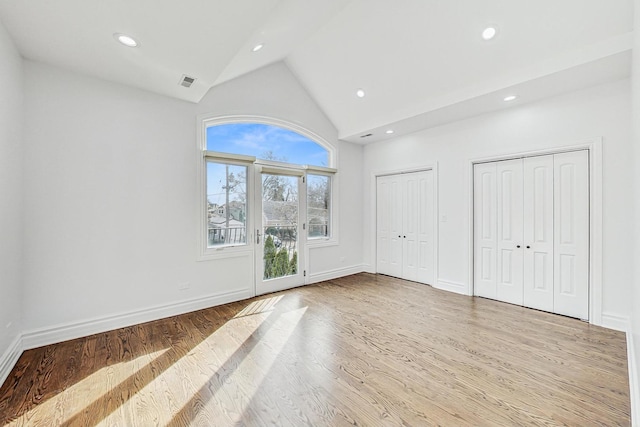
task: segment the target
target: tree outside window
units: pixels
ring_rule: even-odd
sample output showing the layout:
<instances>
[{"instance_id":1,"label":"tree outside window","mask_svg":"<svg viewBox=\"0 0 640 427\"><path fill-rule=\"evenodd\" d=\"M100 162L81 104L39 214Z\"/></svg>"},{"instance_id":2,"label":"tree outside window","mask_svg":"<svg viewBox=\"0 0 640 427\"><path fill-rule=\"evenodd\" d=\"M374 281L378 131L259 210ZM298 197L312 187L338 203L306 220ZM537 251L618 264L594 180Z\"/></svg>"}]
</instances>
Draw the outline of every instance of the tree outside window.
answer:
<instances>
[{"instance_id":1,"label":"tree outside window","mask_svg":"<svg viewBox=\"0 0 640 427\"><path fill-rule=\"evenodd\" d=\"M307 174L307 204L308 232L309 238L315 238L330 237L330 232L329 228L330 220L331 181L330 176Z\"/></svg>"}]
</instances>

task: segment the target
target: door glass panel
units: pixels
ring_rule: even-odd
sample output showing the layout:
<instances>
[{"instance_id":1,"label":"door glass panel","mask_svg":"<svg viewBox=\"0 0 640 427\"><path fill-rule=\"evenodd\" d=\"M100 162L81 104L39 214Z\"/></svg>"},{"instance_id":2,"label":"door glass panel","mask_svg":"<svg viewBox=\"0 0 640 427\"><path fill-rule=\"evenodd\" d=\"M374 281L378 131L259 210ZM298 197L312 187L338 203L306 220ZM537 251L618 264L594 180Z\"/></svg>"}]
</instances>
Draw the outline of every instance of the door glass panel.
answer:
<instances>
[{"instance_id":1,"label":"door glass panel","mask_svg":"<svg viewBox=\"0 0 640 427\"><path fill-rule=\"evenodd\" d=\"M264 268L263 280L265 280L298 274L298 235L297 231L299 215L298 177L263 173L262 178L262 224L264 240L264 248L263 252Z\"/></svg>"}]
</instances>

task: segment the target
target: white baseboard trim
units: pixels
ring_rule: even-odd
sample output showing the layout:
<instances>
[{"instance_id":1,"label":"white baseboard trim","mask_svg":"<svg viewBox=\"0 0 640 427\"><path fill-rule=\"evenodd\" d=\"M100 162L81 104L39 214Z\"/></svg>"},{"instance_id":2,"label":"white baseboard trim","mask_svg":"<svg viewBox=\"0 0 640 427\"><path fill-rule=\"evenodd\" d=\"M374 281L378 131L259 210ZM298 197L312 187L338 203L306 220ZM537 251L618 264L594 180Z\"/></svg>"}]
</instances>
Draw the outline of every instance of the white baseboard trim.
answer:
<instances>
[{"instance_id":1,"label":"white baseboard trim","mask_svg":"<svg viewBox=\"0 0 640 427\"><path fill-rule=\"evenodd\" d=\"M252 289L242 289L164 305L134 311L126 313L97 318L84 321L27 331L22 334L22 349L26 350L108 331L190 312L253 297L254 293Z\"/></svg>"},{"instance_id":2,"label":"white baseboard trim","mask_svg":"<svg viewBox=\"0 0 640 427\"><path fill-rule=\"evenodd\" d=\"M624 316L612 313L602 312L601 326L607 328L625 332L629 331L630 321L629 316Z\"/></svg>"},{"instance_id":3,"label":"white baseboard trim","mask_svg":"<svg viewBox=\"0 0 640 427\"><path fill-rule=\"evenodd\" d=\"M9 347L5 352L0 358L0 386L4 383L17 362L23 351L22 340L22 336L18 335L14 340Z\"/></svg>"},{"instance_id":4,"label":"white baseboard trim","mask_svg":"<svg viewBox=\"0 0 640 427\"><path fill-rule=\"evenodd\" d=\"M447 281L440 279L438 279L433 287L437 289L443 290L460 294L464 295L468 295L467 286L464 284L453 282Z\"/></svg>"},{"instance_id":5,"label":"white baseboard trim","mask_svg":"<svg viewBox=\"0 0 640 427\"><path fill-rule=\"evenodd\" d=\"M364 272L365 270L363 265L357 265L353 266L331 270L323 272L310 274L307 281L307 284L312 284L324 281L359 273Z\"/></svg>"},{"instance_id":6,"label":"white baseboard trim","mask_svg":"<svg viewBox=\"0 0 640 427\"><path fill-rule=\"evenodd\" d=\"M640 427L640 385L638 381L638 367L636 364L635 349L633 335L632 331L627 331L626 336L627 346L628 368L630 393L631 413L632 427Z\"/></svg>"},{"instance_id":7,"label":"white baseboard trim","mask_svg":"<svg viewBox=\"0 0 640 427\"><path fill-rule=\"evenodd\" d=\"M377 272L375 266L368 264L363 264L362 267L363 270L361 271L373 274L377 274Z\"/></svg>"}]
</instances>

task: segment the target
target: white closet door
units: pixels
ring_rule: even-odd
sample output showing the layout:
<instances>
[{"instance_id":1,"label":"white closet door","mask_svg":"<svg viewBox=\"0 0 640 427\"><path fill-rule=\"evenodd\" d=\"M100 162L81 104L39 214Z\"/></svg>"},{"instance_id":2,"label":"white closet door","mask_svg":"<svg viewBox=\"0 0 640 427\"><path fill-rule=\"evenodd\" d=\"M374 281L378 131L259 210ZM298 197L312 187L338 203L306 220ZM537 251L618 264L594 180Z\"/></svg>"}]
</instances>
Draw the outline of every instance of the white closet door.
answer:
<instances>
[{"instance_id":1,"label":"white closet door","mask_svg":"<svg viewBox=\"0 0 640 427\"><path fill-rule=\"evenodd\" d=\"M401 277L408 280L417 281L418 275L418 222L420 195L419 190L419 181L420 173L413 173L402 175L403 201L403 226L402 230L403 254L403 269Z\"/></svg>"},{"instance_id":2,"label":"white closet door","mask_svg":"<svg viewBox=\"0 0 640 427\"><path fill-rule=\"evenodd\" d=\"M402 235L403 243L403 272L401 277L405 279L425 283L433 283L433 261L434 257L433 226L433 211L434 207L432 171L402 174L402 185L404 192L403 216L404 216Z\"/></svg>"},{"instance_id":3,"label":"white closet door","mask_svg":"<svg viewBox=\"0 0 640 427\"><path fill-rule=\"evenodd\" d=\"M419 206L418 207L418 245L417 249L418 253L418 258L417 281L433 285L435 281L435 268L434 264L435 246L435 230L434 232L435 220L434 210L435 206L434 187L433 171L429 170L421 173L418 179Z\"/></svg>"},{"instance_id":4,"label":"white closet door","mask_svg":"<svg viewBox=\"0 0 640 427\"><path fill-rule=\"evenodd\" d=\"M496 271L497 285L496 296L499 300L519 305L523 305L523 184L522 171L523 163L521 159L497 162L496 169L497 199L497 267Z\"/></svg>"},{"instance_id":5,"label":"white closet door","mask_svg":"<svg viewBox=\"0 0 640 427\"><path fill-rule=\"evenodd\" d=\"M434 257L435 245L434 238L434 188L433 171L429 171L377 177L377 222L376 226L377 236L377 272L427 284L433 284L435 278Z\"/></svg>"},{"instance_id":6,"label":"white closet door","mask_svg":"<svg viewBox=\"0 0 640 427\"><path fill-rule=\"evenodd\" d=\"M390 216L390 266L390 270L388 274L397 277L402 277L403 247L402 231L403 223L402 181L400 176L395 175L389 177L390 185L390 196L389 200Z\"/></svg>"},{"instance_id":7,"label":"white closet door","mask_svg":"<svg viewBox=\"0 0 640 427\"><path fill-rule=\"evenodd\" d=\"M554 312L582 319L588 319L589 257L589 168L588 151L578 151L555 155L554 160L554 192L555 230L554 241L555 279Z\"/></svg>"},{"instance_id":8,"label":"white closet door","mask_svg":"<svg viewBox=\"0 0 640 427\"><path fill-rule=\"evenodd\" d=\"M474 256L474 289L475 295L495 299L497 298L496 258L497 246L497 229L496 163L488 163L484 164L475 164L474 169Z\"/></svg>"},{"instance_id":9,"label":"white closet door","mask_svg":"<svg viewBox=\"0 0 640 427\"><path fill-rule=\"evenodd\" d=\"M377 272L384 274L389 274L390 266L391 236L390 227L391 223L390 218L390 209L389 205L390 195L390 183L388 177L377 177L377 188L376 193L377 197L376 216L377 226L376 224L377 247Z\"/></svg>"},{"instance_id":10,"label":"white closet door","mask_svg":"<svg viewBox=\"0 0 640 427\"><path fill-rule=\"evenodd\" d=\"M523 159L524 169L524 224L524 305L533 308L553 312L554 304L554 245L553 241L554 231L554 176L553 155L531 157Z\"/></svg>"},{"instance_id":11,"label":"white closet door","mask_svg":"<svg viewBox=\"0 0 640 427\"><path fill-rule=\"evenodd\" d=\"M402 273L402 239L401 235L402 227L402 198L400 180L399 176L385 176L377 178L377 262L377 271L382 274L386 274L397 277L401 277Z\"/></svg>"}]
</instances>

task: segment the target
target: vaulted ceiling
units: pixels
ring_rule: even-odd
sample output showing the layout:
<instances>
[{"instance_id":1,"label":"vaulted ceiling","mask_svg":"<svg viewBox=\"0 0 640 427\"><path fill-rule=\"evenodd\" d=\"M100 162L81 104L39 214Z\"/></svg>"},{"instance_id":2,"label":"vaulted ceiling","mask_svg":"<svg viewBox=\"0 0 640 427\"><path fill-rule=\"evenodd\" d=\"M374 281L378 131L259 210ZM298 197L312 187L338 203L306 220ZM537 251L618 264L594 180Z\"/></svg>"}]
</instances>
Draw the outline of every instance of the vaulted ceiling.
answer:
<instances>
[{"instance_id":1,"label":"vaulted ceiling","mask_svg":"<svg viewBox=\"0 0 640 427\"><path fill-rule=\"evenodd\" d=\"M628 76L630 68L633 0L327 0L311 2L303 0L0 0L0 18L24 57L196 103L212 87L277 61L284 61L335 125L342 139L362 143L388 138L387 129L397 135ZM131 35L140 45L130 49L114 41L115 33ZM487 42L480 35L489 25L497 29L497 35ZM189 89L179 84L183 74L198 79ZM518 95L515 101L504 102L505 95ZM356 96L357 89L363 89L365 97ZM257 44L265 45L254 53Z\"/></svg>"}]
</instances>

